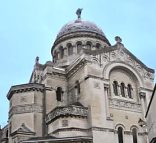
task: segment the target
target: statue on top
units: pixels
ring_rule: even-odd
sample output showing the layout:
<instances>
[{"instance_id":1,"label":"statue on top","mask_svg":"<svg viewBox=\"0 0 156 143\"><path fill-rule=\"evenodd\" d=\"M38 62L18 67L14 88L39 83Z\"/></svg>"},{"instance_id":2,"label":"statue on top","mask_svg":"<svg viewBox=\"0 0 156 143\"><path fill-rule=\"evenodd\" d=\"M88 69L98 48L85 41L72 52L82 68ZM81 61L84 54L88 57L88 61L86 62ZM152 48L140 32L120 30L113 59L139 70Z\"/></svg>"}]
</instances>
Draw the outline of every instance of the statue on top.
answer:
<instances>
[{"instance_id":1,"label":"statue on top","mask_svg":"<svg viewBox=\"0 0 156 143\"><path fill-rule=\"evenodd\" d=\"M78 8L76 12L76 13L78 17L79 20L81 17L81 13L83 9L82 8Z\"/></svg>"}]
</instances>

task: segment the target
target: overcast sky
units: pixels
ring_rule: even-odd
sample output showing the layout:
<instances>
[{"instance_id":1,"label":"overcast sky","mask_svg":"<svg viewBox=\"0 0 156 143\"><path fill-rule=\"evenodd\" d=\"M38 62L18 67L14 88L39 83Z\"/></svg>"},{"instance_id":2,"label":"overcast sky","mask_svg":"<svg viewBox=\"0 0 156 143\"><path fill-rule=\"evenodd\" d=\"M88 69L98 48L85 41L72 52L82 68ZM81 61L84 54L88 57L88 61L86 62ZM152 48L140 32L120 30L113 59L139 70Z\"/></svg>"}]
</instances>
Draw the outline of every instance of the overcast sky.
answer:
<instances>
[{"instance_id":1,"label":"overcast sky","mask_svg":"<svg viewBox=\"0 0 156 143\"><path fill-rule=\"evenodd\" d=\"M156 69L156 15L156 0L0 0L0 73L0 125L4 126L7 124L8 116L8 101L6 96L11 86L19 84L28 83L34 65L35 57L39 55L41 64L52 59L50 50L58 32L62 26L68 22L76 19L75 11L79 8L83 8L82 19L96 23L101 28L112 45L115 43L114 38L116 35L121 36L124 46L150 68Z\"/></svg>"}]
</instances>

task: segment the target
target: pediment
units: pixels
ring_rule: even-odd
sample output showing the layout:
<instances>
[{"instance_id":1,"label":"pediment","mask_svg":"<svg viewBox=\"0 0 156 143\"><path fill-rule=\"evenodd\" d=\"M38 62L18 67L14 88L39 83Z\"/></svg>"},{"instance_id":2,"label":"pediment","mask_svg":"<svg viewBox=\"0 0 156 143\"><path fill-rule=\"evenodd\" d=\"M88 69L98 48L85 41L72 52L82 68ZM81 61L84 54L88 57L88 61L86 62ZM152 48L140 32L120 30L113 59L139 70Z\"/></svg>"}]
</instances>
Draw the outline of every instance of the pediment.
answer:
<instances>
[{"instance_id":1,"label":"pediment","mask_svg":"<svg viewBox=\"0 0 156 143\"><path fill-rule=\"evenodd\" d=\"M17 134L34 134L36 133L30 130L32 129L29 129L24 123L22 124L21 125L17 130L12 133L12 135Z\"/></svg>"},{"instance_id":2,"label":"pediment","mask_svg":"<svg viewBox=\"0 0 156 143\"><path fill-rule=\"evenodd\" d=\"M120 45L116 44L116 45L109 47L105 47L107 48L100 50L98 53L98 51L90 53L87 53L91 55L91 61L96 64L100 65L101 67L105 67L106 65L111 63L112 62L119 62L124 63L132 67L143 77L150 80L154 80L154 70L150 68L149 68L134 55L127 49L121 43Z\"/></svg>"}]
</instances>

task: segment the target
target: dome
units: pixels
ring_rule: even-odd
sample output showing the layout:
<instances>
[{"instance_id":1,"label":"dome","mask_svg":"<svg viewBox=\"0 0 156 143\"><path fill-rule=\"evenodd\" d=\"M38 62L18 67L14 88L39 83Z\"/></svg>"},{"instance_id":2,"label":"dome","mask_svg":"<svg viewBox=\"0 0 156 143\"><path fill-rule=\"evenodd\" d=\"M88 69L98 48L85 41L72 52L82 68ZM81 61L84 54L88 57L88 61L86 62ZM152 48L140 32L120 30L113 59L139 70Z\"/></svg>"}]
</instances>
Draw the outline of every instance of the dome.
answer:
<instances>
[{"instance_id":1,"label":"dome","mask_svg":"<svg viewBox=\"0 0 156 143\"><path fill-rule=\"evenodd\" d=\"M105 37L105 36L102 30L95 25L94 23L87 21L83 21L80 19L78 19L72 22L70 22L63 26L57 36L57 40L58 39L61 37L71 33L80 32L89 32L93 33L98 34Z\"/></svg>"}]
</instances>

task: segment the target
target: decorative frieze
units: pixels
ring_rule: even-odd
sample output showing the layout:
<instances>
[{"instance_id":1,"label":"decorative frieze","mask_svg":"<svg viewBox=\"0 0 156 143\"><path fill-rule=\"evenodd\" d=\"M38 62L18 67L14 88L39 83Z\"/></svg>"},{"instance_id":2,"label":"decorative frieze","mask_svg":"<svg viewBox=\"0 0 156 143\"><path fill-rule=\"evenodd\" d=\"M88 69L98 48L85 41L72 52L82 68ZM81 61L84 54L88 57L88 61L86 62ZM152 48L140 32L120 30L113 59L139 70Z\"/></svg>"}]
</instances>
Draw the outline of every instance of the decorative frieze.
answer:
<instances>
[{"instance_id":1,"label":"decorative frieze","mask_svg":"<svg viewBox=\"0 0 156 143\"><path fill-rule=\"evenodd\" d=\"M47 115L46 119L46 123L52 122L54 120L60 117L74 116L83 117L87 117L88 113L88 108L84 107L71 105L72 106L60 107L56 108Z\"/></svg>"},{"instance_id":2,"label":"decorative frieze","mask_svg":"<svg viewBox=\"0 0 156 143\"><path fill-rule=\"evenodd\" d=\"M120 110L128 110L136 112L141 112L141 104L129 101L125 100L118 99L114 99L110 98L109 101L109 106L112 108L116 108Z\"/></svg>"},{"instance_id":3,"label":"decorative frieze","mask_svg":"<svg viewBox=\"0 0 156 143\"><path fill-rule=\"evenodd\" d=\"M136 69L136 72L137 70L139 74L146 79L153 80L154 78L154 73L152 72L155 72L151 69L150 69L147 67L142 63L134 56L127 50L125 49L121 50L120 48L119 50L115 47L113 47L113 52L111 47L111 50L107 51L103 51L102 53L103 54L99 53L100 54L102 55L102 59L101 64L105 64L110 62L111 60L111 62L116 61L120 61L125 63L126 60L126 64L130 65L131 66Z\"/></svg>"},{"instance_id":4,"label":"decorative frieze","mask_svg":"<svg viewBox=\"0 0 156 143\"><path fill-rule=\"evenodd\" d=\"M12 115L16 114L31 113L35 112L40 113L44 112L43 111L43 107L39 105L33 104L25 104L27 105L22 105L21 107L21 105L13 107L11 109L9 112L9 119Z\"/></svg>"}]
</instances>

